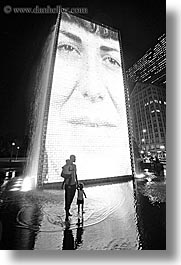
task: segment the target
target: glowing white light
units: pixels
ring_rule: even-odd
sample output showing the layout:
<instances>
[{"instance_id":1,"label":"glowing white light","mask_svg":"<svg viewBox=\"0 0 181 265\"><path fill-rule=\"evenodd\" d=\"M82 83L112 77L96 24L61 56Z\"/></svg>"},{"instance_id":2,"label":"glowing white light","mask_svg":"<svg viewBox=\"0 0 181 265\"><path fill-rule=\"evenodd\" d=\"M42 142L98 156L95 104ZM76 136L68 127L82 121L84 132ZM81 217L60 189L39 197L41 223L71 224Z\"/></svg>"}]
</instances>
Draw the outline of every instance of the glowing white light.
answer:
<instances>
[{"instance_id":1,"label":"glowing white light","mask_svg":"<svg viewBox=\"0 0 181 265\"><path fill-rule=\"evenodd\" d=\"M20 179L16 180L16 183L22 183L22 180L24 179Z\"/></svg>"},{"instance_id":2,"label":"glowing white light","mask_svg":"<svg viewBox=\"0 0 181 265\"><path fill-rule=\"evenodd\" d=\"M145 176L142 172L141 174L136 174L135 177L136 178L140 179L138 178L144 178Z\"/></svg>"},{"instance_id":3,"label":"glowing white light","mask_svg":"<svg viewBox=\"0 0 181 265\"><path fill-rule=\"evenodd\" d=\"M12 171L12 178L16 177L15 176L16 171Z\"/></svg>"},{"instance_id":4,"label":"glowing white light","mask_svg":"<svg viewBox=\"0 0 181 265\"><path fill-rule=\"evenodd\" d=\"M17 191L21 189L19 188L14 188L10 189L10 191Z\"/></svg>"},{"instance_id":5,"label":"glowing white light","mask_svg":"<svg viewBox=\"0 0 181 265\"><path fill-rule=\"evenodd\" d=\"M16 178L16 184L18 182L22 182L24 178L18 178L20 177Z\"/></svg>"},{"instance_id":6,"label":"glowing white light","mask_svg":"<svg viewBox=\"0 0 181 265\"><path fill-rule=\"evenodd\" d=\"M148 169L144 169L144 170L143 174L148 177L150 177L152 175L151 171L150 173Z\"/></svg>"},{"instance_id":7,"label":"glowing white light","mask_svg":"<svg viewBox=\"0 0 181 265\"><path fill-rule=\"evenodd\" d=\"M151 182L152 180L151 176L150 178L149 176L147 179L148 182Z\"/></svg>"},{"instance_id":8,"label":"glowing white light","mask_svg":"<svg viewBox=\"0 0 181 265\"><path fill-rule=\"evenodd\" d=\"M34 179L30 177L25 177L23 181L21 191L28 191L33 189L34 187Z\"/></svg>"},{"instance_id":9,"label":"glowing white light","mask_svg":"<svg viewBox=\"0 0 181 265\"><path fill-rule=\"evenodd\" d=\"M14 187L21 187L21 184L23 183L17 183L12 186Z\"/></svg>"}]
</instances>

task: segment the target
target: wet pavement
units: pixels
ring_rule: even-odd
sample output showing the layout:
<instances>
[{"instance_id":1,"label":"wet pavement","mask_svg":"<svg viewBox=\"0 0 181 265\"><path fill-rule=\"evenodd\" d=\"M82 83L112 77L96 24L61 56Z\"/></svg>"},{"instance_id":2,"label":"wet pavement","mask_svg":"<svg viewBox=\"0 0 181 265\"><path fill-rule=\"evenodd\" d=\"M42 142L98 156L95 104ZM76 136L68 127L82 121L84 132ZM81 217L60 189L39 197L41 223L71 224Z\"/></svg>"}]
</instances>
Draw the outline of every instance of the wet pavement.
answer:
<instances>
[{"instance_id":1,"label":"wet pavement","mask_svg":"<svg viewBox=\"0 0 181 265\"><path fill-rule=\"evenodd\" d=\"M67 223L65 220L64 203L64 190L34 190L23 192L19 189L22 185L23 181L23 177L14 177L5 187L1 189L0 198L0 249L23 249L46 250L115 250L131 249L133 250L152 249L166 249L166 193L165 195L166 185L165 180L157 180L149 182L145 180L135 180L134 186L132 181L100 185L85 186L85 190L87 197L85 200L85 213L79 217L77 212L76 195L74 199L71 209L72 216Z\"/></svg>"}]
</instances>

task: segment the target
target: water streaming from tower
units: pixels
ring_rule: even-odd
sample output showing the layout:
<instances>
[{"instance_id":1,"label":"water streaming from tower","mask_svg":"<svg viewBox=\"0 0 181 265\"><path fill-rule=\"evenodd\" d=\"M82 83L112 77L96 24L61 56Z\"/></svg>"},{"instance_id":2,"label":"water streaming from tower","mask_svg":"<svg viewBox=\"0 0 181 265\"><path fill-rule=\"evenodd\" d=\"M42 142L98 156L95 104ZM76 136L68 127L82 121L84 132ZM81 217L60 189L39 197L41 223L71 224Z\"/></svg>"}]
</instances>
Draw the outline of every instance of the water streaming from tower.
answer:
<instances>
[{"instance_id":1,"label":"water streaming from tower","mask_svg":"<svg viewBox=\"0 0 181 265\"><path fill-rule=\"evenodd\" d=\"M34 93L34 99L32 103L33 112L31 116L34 118L30 122L30 137L30 141L27 153L27 161L24 170L24 179L22 187L22 191L26 191L36 187L37 185L41 185L42 182L41 177L41 172L43 163L42 160L42 150L44 147L45 138L44 136L46 128L46 115L45 114L48 109L48 105L50 97L52 80L55 56L54 56L56 44L60 18L58 16L56 25L52 27L50 32L44 45L41 58L36 68L36 73L32 82L32 93Z\"/></svg>"}]
</instances>

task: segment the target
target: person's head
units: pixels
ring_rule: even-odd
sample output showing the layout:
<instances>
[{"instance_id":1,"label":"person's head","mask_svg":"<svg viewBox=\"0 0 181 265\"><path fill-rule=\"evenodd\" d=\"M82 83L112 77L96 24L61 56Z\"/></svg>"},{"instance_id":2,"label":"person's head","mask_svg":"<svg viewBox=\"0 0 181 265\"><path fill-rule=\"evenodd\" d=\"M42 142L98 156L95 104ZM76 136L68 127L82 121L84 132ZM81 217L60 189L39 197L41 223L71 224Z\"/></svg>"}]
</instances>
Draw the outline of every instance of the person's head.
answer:
<instances>
[{"instance_id":1,"label":"person's head","mask_svg":"<svg viewBox=\"0 0 181 265\"><path fill-rule=\"evenodd\" d=\"M77 161L76 160L76 159L75 155L70 155L70 163L73 162Z\"/></svg>"},{"instance_id":2,"label":"person's head","mask_svg":"<svg viewBox=\"0 0 181 265\"><path fill-rule=\"evenodd\" d=\"M84 184L83 183L79 183L78 186L78 188L83 189L84 188Z\"/></svg>"},{"instance_id":3,"label":"person's head","mask_svg":"<svg viewBox=\"0 0 181 265\"><path fill-rule=\"evenodd\" d=\"M66 163L67 165L70 164L70 159L66 159Z\"/></svg>"},{"instance_id":4,"label":"person's head","mask_svg":"<svg viewBox=\"0 0 181 265\"><path fill-rule=\"evenodd\" d=\"M58 38L51 94L48 124L46 141L47 143L46 149L51 153L50 157L55 156L56 164L61 164L64 157L73 152L79 157L78 165L80 178L87 176L87 178L94 177L96 168L96 173L98 177L126 175L131 173L128 134L126 114L125 99L119 39L118 35L118 31L110 30L103 26L99 26L93 23L65 13L62 13ZM104 170L99 168L99 163L104 163ZM125 159L120 160L123 154ZM114 173L111 169L114 168Z\"/></svg>"}]
</instances>

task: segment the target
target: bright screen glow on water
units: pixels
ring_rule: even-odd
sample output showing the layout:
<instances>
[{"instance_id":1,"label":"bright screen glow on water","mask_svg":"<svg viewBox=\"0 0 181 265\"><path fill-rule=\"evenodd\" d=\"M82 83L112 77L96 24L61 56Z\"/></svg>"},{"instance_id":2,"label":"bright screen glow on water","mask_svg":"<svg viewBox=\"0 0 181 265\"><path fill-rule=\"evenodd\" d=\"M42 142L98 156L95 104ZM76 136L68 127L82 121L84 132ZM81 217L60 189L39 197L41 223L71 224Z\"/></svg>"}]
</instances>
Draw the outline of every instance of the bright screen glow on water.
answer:
<instances>
[{"instance_id":1,"label":"bright screen glow on water","mask_svg":"<svg viewBox=\"0 0 181 265\"><path fill-rule=\"evenodd\" d=\"M118 33L111 31L106 28L81 19L70 15L63 13L61 21L55 60L52 88L48 116L48 120L45 145L44 176L49 182L60 181L61 168L65 164L65 160L72 154L76 155L76 160L78 179L93 179L127 175L131 175L131 166L125 100L122 69Z\"/></svg>"}]
</instances>

